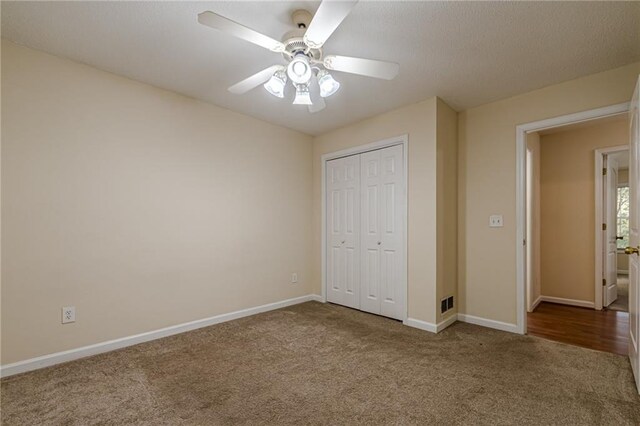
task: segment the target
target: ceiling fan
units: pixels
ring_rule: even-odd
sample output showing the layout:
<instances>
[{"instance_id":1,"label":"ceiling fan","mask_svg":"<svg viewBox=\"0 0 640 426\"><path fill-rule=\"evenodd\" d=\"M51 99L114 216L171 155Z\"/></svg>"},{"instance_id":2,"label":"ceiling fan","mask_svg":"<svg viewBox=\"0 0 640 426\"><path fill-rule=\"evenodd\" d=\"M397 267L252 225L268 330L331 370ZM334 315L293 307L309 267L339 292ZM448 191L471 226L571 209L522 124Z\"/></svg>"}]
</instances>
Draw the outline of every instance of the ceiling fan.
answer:
<instances>
[{"instance_id":1,"label":"ceiling fan","mask_svg":"<svg viewBox=\"0 0 640 426\"><path fill-rule=\"evenodd\" d=\"M297 91L292 104L307 105L310 112L317 112L325 108L325 98L335 93L341 87L328 71L338 71L389 80L394 79L399 70L399 65L395 63L352 57L333 55L323 55L322 46L355 6L358 0L342 1L323 0L314 16L306 10L295 10L291 16L297 29L287 32L281 42L210 11L201 12L198 16L198 22L205 25L283 55L287 65L273 65L231 86L227 89L234 94L243 94L262 84L267 91L276 97L283 98L286 84L289 79Z\"/></svg>"}]
</instances>

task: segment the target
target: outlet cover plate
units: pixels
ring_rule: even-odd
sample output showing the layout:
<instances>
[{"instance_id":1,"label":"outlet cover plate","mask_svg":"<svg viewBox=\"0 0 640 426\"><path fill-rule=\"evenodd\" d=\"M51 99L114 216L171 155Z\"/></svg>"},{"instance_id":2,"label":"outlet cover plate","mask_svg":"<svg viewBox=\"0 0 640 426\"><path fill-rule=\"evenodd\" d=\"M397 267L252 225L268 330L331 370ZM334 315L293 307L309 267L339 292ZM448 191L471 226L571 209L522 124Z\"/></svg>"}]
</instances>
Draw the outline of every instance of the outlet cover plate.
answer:
<instances>
[{"instance_id":1,"label":"outlet cover plate","mask_svg":"<svg viewBox=\"0 0 640 426\"><path fill-rule=\"evenodd\" d=\"M75 322L75 309L74 305L69 307L63 307L62 310L62 324L71 323Z\"/></svg>"},{"instance_id":2,"label":"outlet cover plate","mask_svg":"<svg viewBox=\"0 0 640 426\"><path fill-rule=\"evenodd\" d=\"M491 215L489 218L489 226L492 227L503 227L503 216L501 215Z\"/></svg>"}]
</instances>

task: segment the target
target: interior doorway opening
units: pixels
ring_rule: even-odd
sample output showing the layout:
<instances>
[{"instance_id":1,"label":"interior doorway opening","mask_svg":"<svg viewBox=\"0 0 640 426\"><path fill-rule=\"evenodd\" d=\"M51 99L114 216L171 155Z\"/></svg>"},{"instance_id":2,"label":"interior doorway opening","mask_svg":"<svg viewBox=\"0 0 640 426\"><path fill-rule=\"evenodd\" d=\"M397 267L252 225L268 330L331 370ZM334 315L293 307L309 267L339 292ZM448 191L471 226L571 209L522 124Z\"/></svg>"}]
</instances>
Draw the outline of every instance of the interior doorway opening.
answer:
<instances>
[{"instance_id":1,"label":"interior doorway opening","mask_svg":"<svg viewBox=\"0 0 640 426\"><path fill-rule=\"evenodd\" d=\"M602 167L601 185L596 187L596 217L602 219L602 230L596 230L600 235L598 248L600 249L602 262L598 266L602 274L602 286L600 290L596 285L596 292L602 291L601 302L597 300L596 309L608 309L623 312L629 312L628 298L629 274L629 260L624 250L629 244L629 219L630 207L629 178L629 146L618 149L596 150L596 167Z\"/></svg>"},{"instance_id":2,"label":"interior doorway opening","mask_svg":"<svg viewBox=\"0 0 640 426\"><path fill-rule=\"evenodd\" d=\"M624 241L624 208L620 212L617 203L624 204L618 193L618 186L623 183L628 163L628 114L620 113L577 123L566 124L527 133L525 160L525 286L528 333L551 339L626 355L628 340L628 316L623 302L625 294L624 276L618 280L618 241ZM614 312L606 312L609 306L620 307Z\"/></svg>"}]
</instances>

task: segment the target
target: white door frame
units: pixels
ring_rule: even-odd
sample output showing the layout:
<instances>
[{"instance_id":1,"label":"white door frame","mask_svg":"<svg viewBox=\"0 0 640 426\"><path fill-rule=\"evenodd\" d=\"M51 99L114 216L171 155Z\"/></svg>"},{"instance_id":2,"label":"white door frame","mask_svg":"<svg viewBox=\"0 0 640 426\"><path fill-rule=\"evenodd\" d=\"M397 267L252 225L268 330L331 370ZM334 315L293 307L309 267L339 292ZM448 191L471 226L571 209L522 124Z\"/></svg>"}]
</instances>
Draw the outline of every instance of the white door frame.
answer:
<instances>
[{"instance_id":1,"label":"white door frame","mask_svg":"<svg viewBox=\"0 0 640 426\"><path fill-rule=\"evenodd\" d=\"M404 206L402 206L404 223L403 230L405 260L403 264L401 292L404 305L403 322L408 318L408 299L407 301L408 289L407 271L408 269L408 211L407 207L408 183L408 135L404 134L399 136L337 151L321 155L321 286L322 284L321 293L322 302L327 302L326 275L326 245L327 247L326 234L326 163L331 160L358 154L397 145L403 145L404 185Z\"/></svg>"},{"instance_id":2,"label":"white door frame","mask_svg":"<svg viewBox=\"0 0 640 426\"><path fill-rule=\"evenodd\" d=\"M526 290L526 252L525 248L526 228L526 134L532 132L603 118L628 112L630 106L628 102L613 105L552 118L523 124L516 126L516 239L515 243L516 255L516 277L517 317L516 332L524 335L527 329Z\"/></svg>"},{"instance_id":3,"label":"white door frame","mask_svg":"<svg viewBox=\"0 0 640 426\"><path fill-rule=\"evenodd\" d=\"M595 244L595 301L594 308L601 311L603 307L603 287L602 283L603 275L603 253L605 242L602 235L602 224L604 220L604 212L603 200L604 190L602 178L602 171L604 164L603 157L606 155L629 150L629 145L621 145L619 146L595 149Z\"/></svg>"},{"instance_id":4,"label":"white door frame","mask_svg":"<svg viewBox=\"0 0 640 426\"><path fill-rule=\"evenodd\" d=\"M526 308L527 312L533 311L540 301L540 294L534 299L533 293L534 281L539 283L539 277L537 273L534 278L533 272L539 272L536 267L538 260L535 251L537 249L533 242L535 238L533 226L534 218L537 216L534 211L534 206L539 204L539 200L535 200L535 205L533 199L533 185L532 183L534 175L534 155L531 149L527 146L525 152L525 160L527 165L525 183L527 186L525 193L526 198L525 203L526 208L525 213L525 221L526 231L525 229L526 240L531 243L525 246L525 264L526 278L525 284L526 290Z\"/></svg>"}]
</instances>

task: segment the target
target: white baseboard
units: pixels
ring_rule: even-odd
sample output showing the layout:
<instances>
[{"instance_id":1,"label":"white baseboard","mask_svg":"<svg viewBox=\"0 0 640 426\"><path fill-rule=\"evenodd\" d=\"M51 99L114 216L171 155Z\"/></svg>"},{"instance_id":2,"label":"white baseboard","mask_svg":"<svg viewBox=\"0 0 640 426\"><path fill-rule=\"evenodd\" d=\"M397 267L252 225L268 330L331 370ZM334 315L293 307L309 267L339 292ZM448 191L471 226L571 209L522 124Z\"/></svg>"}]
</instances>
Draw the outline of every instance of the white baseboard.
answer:
<instances>
[{"instance_id":1,"label":"white baseboard","mask_svg":"<svg viewBox=\"0 0 640 426\"><path fill-rule=\"evenodd\" d=\"M533 312L537 307L543 300L542 301L542 296L538 296L538 297L534 302L531 307L529 312Z\"/></svg>"},{"instance_id":2,"label":"white baseboard","mask_svg":"<svg viewBox=\"0 0 640 426\"><path fill-rule=\"evenodd\" d=\"M436 333L437 328L436 324L424 321L411 318L407 318L407 319L403 321L403 324L408 326L411 327L416 328L427 331L432 333Z\"/></svg>"},{"instance_id":3,"label":"white baseboard","mask_svg":"<svg viewBox=\"0 0 640 426\"><path fill-rule=\"evenodd\" d=\"M454 314L449 317L443 320L436 324L436 333L440 333L443 330L448 327L455 322L458 321L458 314Z\"/></svg>"},{"instance_id":4,"label":"white baseboard","mask_svg":"<svg viewBox=\"0 0 640 426\"><path fill-rule=\"evenodd\" d=\"M281 308L310 301L323 301L320 295L311 294L281 301L210 317L139 334L112 340L78 348L46 355L0 366L0 377L6 377L82 358L107 352L193 330Z\"/></svg>"},{"instance_id":5,"label":"white baseboard","mask_svg":"<svg viewBox=\"0 0 640 426\"><path fill-rule=\"evenodd\" d=\"M433 333L437 333L445 329L456 321L464 322L513 333L520 334L517 325L470 315L458 313L449 317L443 321L436 324L412 318L407 318L403 323L408 326L427 331Z\"/></svg>"},{"instance_id":6,"label":"white baseboard","mask_svg":"<svg viewBox=\"0 0 640 426\"><path fill-rule=\"evenodd\" d=\"M594 308L595 306L594 302L572 299L563 298L548 296L540 296L541 301L554 303L575 306L589 308Z\"/></svg>"},{"instance_id":7,"label":"white baseboard","mask_svg":"<svg viewBox=\"0 0 640 426\"><path fill-rule=\"evenodd\" d=\"M457 320L457 315L455 314L442 321L436 324L412 318L408 318L402 323L411 327L416 328L427 331L433 333L437 333L443 330L452 324Z\"/></svg>"},{"instance_id":8,"label":"white baseboard","mask_svg":"<svg viewBox=\"0 0 640 426\"><path fill-rule=\"evenodd\" d=\"M436 324L436 332L439 332L443 330L451 325L457 321L457 314L454 314L440 322Z\"/></svg>"},{"instance_id":9,"label":"white baseboard","mask_svg":"<svg viewBox=\"0 0 640 426\"><path fill-rule=\"evenodd\" d=\"M515 333L519 334L517 325L489 319L479 317L471 315L458 313L457 317L458 321L469 323L499 330L509 332Z\"/></svg>"},{"instance_id":10,"label":"white baseboard","mask_svg":"<svg viewBox=\"0 0 640 426\"><path fill-rule=\"evenodd\" d=\"M326 302L321 295L314 294L310 294L312 295L309 295L310 299L310 301L314 301L322 303L326 303Z\"/></svg>"}]
</instances>

